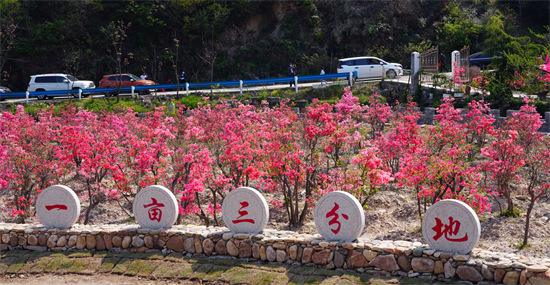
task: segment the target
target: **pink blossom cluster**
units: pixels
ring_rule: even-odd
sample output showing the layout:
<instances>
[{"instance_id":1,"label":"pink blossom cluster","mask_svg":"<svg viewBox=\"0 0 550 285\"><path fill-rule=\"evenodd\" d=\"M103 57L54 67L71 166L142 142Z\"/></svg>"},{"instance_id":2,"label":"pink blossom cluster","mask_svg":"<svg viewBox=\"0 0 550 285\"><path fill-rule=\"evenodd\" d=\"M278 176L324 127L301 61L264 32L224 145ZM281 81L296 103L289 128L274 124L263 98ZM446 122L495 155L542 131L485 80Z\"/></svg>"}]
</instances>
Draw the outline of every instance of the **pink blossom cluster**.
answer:
<instances>
[{"instance_id":1,"label":"pink blossom cluster","mask_svg":"<svg viewBox=\"0 0 550 285\"><path fill-rule=\"evenodd\" d=\"M36 116L27 115L21 105L14 113L4 112L0 118L0 185L8 209L14 218L23 221L34 213L34 205L39 192L53 184L70 185L85 204L81 219L84 223L90 222L90 212L103 203L118 205L126 211L139 190L153 184L164 185L174 193L179 201L180 215L194 215L208 225L220 225L221 205L228 192L242 186L254 187L267 195L272 208L285 211L290 226L298 226L304 223L319 197L330 191L346 191L358 198L363 206L367 207L369 199L388 184L395 184L402 193L412 191L417 200L419 215L425 207L443 199L458 199L467 203L479 213L491 210L490 200L491 196L512 195L517 192L509 187L511 182L527 179L523 171L531 155L540 154L539 134L540 121L530 101L502 128L496 130L487 103L473 101L464 113L454 108L452 99L446 99L437 111L435 125L421 127L418 123L421 114L413 103L406 106L391 107L379 96L373 96L367 105L361 105L348 86L341 99L334 105L315 101L301 113L297 113L284 102L280 107L271 109L265 104L258 108L238 103L231 105L223 101L217 104L202 103L192 111L179 104L177 114L168 113L161 107L140 118L132 109L100 114L70 107L55 114L52 107L40 110ZM546 189L545 182L536 187L534 194ZM483 163L472 163L479 158Z\"/></svg>"}]
</instances>

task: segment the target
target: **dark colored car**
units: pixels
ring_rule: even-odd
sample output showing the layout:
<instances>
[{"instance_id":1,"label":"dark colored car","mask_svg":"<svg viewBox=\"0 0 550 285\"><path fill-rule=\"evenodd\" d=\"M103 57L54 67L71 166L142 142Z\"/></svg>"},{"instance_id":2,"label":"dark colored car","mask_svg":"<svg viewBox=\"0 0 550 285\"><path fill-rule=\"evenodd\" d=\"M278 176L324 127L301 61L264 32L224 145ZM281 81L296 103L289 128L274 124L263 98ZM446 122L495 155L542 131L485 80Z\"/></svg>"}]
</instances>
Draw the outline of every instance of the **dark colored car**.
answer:
<instances>
[{"instance_id":1,"label":"dark colored car","mask_svg":"<svg viewBox=\"0 0 550 285\"><path fill-rule=\"evenodd\" d=\"M156 84L150 80L143 80L136 76L132 74L112 74L110 75L105 75L99 83L99 88L118 88L120 83L120 87L139 86L147 86ZM149 93L149 89L143 90L138 91L139 94L144 94ZM106 96L111 96L116 94L116 92L106 92Z\"/></svg>"},{"instance_id":2,"label":"dark colored car","mask_svg":"<svg viewBox=\"0 0 550 285\"><path fill-rule=\"evenodd\" d=\"M469 58L470 67L471 66L476 66L480 68L481 69L486 69L489 64L492 63L492 58L496 56L502 56L502 54L490 55L486 54L482 52L472 54Z\"/></svg>"}]
</instances>

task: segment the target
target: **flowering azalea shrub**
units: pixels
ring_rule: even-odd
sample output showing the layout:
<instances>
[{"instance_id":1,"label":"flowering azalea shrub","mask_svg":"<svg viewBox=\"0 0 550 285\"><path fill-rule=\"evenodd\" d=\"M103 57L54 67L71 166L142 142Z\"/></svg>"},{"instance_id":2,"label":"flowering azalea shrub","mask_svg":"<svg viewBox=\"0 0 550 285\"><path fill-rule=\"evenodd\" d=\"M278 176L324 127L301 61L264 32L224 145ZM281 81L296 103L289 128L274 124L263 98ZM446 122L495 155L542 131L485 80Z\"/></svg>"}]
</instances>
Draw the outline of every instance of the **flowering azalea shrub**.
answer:
<instances>
[{"instance_id":1,"label":"flowering azalea shrub","mask_svg":"<svg viewBox=\"0 0 550 285\"><path fill-rule=\"evenodd\" d=\"M464 111L454 108L452 99L445 99L438 109L434 124L422 127L418 123L421 114L414 102L404 106L391 107L376 96L363 106L347 87L340 101L333 105L316 101L299 113L290 108L286 101L274 109L263 103L260 107L222 101L215 104L200 103L192 111L181 105L173 112L166 112L161 106L145 116L139 116L131 109L99 114L82 109L68 108L55 114L48 108L39 111L36 117L28 116L20 105L14 113L4 112L0 118L0 188L5 198L6 209L15 220L23 222L34 214L34 205L39 192L52 184L68 184L85 202L80 222L90 223L90 213L101 203L110 203L120 206L130 217L129 206L139 190L153 184L163 185L175 194L179 202L179 223L185 215L194 215L206 225L221 225L221 206L224 198L230 191L243 186L254 187L268 196L272 207L284 211L289 227L304 225L316 202L323 194L336 190L352 193L366 208L370 198L389 184L394 184L402 191L412 191L417 200L419 218L431 204L444 199L458 199L468 204L480 214L491 210L490 200L505 197L509 209L513 209L512 196L525 192L533 202L548 189L550 182L546 181L548 148L537 131L541 123L531 101L527 101L520 111L498 129L485 101L471 102ZM529 187L517 189L521 182Z\"/></svg>"}]
</instances>

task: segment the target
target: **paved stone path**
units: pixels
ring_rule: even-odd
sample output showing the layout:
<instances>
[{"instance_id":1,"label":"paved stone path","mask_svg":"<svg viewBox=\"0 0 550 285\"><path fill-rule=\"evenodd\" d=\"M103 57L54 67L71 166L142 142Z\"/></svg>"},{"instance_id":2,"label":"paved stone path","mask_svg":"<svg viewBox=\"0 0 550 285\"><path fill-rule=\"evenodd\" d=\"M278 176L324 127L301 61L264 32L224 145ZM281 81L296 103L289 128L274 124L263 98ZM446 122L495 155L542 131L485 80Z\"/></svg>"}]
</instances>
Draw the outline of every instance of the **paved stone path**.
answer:
<instances>
[{"instance_id":1,"label":"paved stone path","mask_svg":"<svg viewBox=\"0 0 550 285\"><path fill-rule=\"evenodd\" d=\"M229 258L191 258L178 254L173 253L168 255L156 254L89 252L58 253L48 252L20 251L0 252L0 283L33 284L63 283L106 284L149 284L153 283L214 284L426 284L426 280L409 278L389 277L382 275L368 275L355 271L329 270L310 266L300 267L278 264L269 264Z\"/></svg>"}]
</instances>

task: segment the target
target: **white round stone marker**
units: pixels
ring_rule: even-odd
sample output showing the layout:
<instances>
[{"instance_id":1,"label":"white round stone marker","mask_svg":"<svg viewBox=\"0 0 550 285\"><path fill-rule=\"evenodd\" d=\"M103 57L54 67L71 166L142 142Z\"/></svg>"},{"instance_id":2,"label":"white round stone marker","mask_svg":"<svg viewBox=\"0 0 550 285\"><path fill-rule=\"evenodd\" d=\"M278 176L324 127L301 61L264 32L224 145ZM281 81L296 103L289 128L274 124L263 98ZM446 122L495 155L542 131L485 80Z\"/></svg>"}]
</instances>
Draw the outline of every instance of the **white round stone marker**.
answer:
<instances>
[{"instance_id":1,"label":"white round stone marker","mask_svg":"<svg viewBox=\"0 0 550 285\"><path fill-rule=\"evenodd\" d=\"M480 238L481 230L479 219L473 209L462 201L452 199L448 199L437 202L428 209L424 215L422 222L422 232L425 240L430 247L432 249L463 254L469 253L475 246Z\"/></svg>"},{"instance_id":2,"label":"white round stone marker","mask_svg":"<svg viewBox=\"0 0 550 285\"><path fill-rule=\"evenodd\" d=\"M236 233L260 233L266 226L269 219L269 210L266 200L260 192L250 187L240 187L228 193L225 197L222 204L222 217L225 224L230 231Z\"/></svg>"},{"instance_id":3,"label":"white round stone marker","mask_svg":"<svg viewBox=\"0 0 550 285\"><path fill-rule=\"evenodd\" d=\"M36 204L36 210L38 219L45 227L52 228L71 228L77 220L80 214L81 205L77 196L73 190L66 186L62 185L53 185L43 190L38 197Z\"/></svg>"},{"instance_id":4,"label":"white round stone marker","mask_svg":"<svg viewBox=\"0 0 550 285\"><path fill-rule=\"evenodd\" d=\"M165 186L154 185L145 188L138 192L133 203L133 212L136 220L141 227L153 229L168 228L174 224L177 218L179 209L177 201L173 193L169 191Z\"/></svg>"},{"instance_id":5,"label":"white round stone marker","mask_svg":"<svg viewBox=\"0 0 550 285\"><path fill-rule=\"evenodd\" d=\"M361 234L365 225L365 218L363 209L357 199L347 192L339 191L335 191L326 194L319 199L315 208L314 215L314 221L317 230L326 241L335 241L350 242L356 240Z\"/></svg>"}]
</instances>

